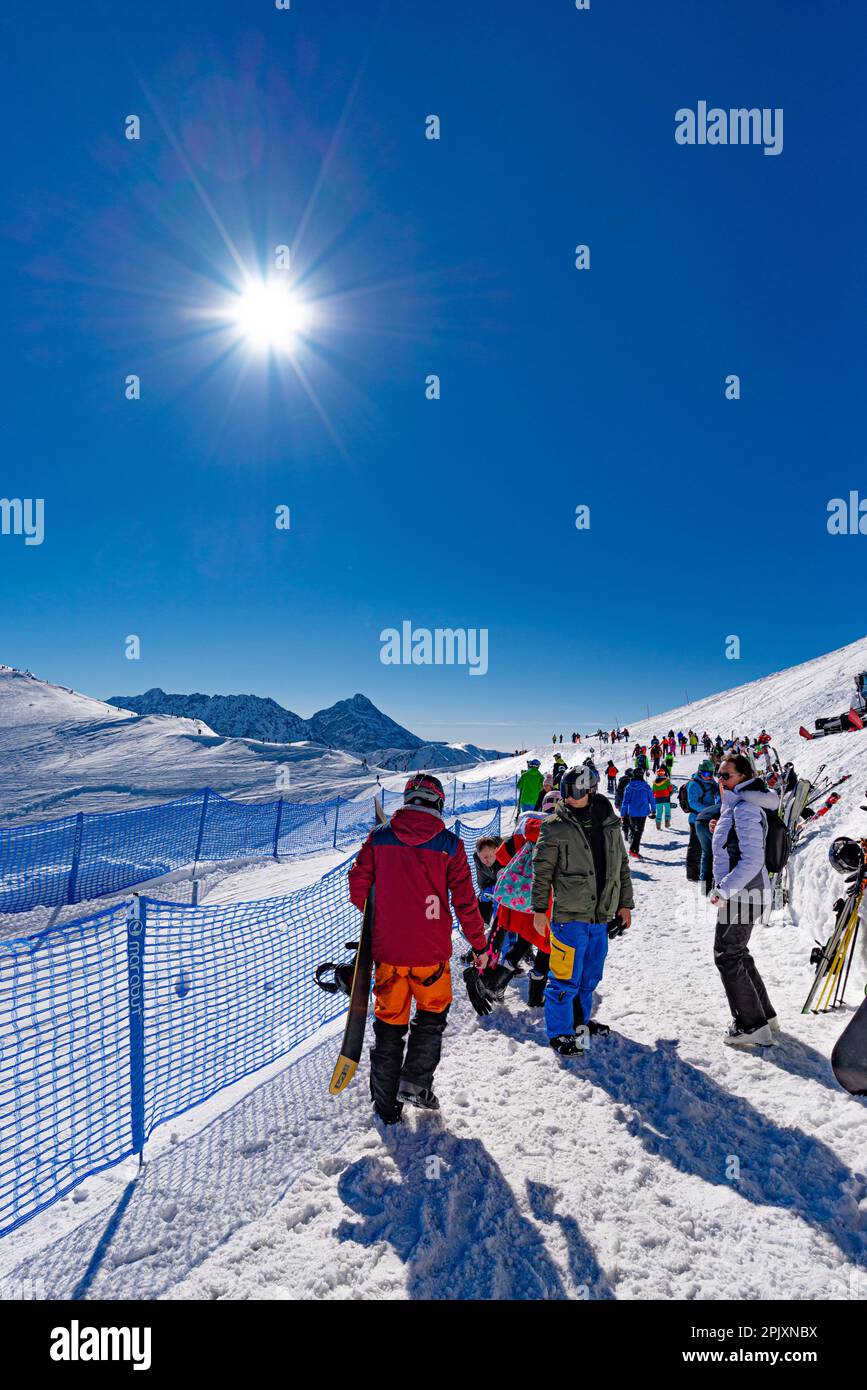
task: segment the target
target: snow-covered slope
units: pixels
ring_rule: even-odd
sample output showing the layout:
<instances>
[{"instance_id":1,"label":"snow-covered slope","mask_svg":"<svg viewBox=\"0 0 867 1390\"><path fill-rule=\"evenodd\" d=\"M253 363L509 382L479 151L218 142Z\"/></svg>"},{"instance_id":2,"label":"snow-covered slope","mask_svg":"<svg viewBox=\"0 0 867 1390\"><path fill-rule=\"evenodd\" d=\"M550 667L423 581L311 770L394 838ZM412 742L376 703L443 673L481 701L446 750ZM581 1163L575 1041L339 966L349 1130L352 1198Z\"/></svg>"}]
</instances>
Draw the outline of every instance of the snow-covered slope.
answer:
<instances>
[{"instance_id":1,"label":"snow-covered slope","mask_svg":"<svg viewBox=\"0 0 867 1390\"><path fill-rule=\"evenodd\" d=\"M387 786L401 783L386 774L402 767L460 768L484 758L488 750L477 750L472 746L420 745L426 756L415 760L415 751L402 744L380 765L372 753L363 764L363 754L328 746L321 728L315 739L303 738L290 742L219 735L198 712L194 717L130 711L0 665L0 822L20 819L37 820L79 811L120 810L162 801L209 786L223 794L244 799L274 799L280 790L288 800L303 801L369 796L376 787L375 774L381 770ZM361 696L354 696L359 720L370 718L370 735L390 729L407 734ZM273 711L253 710L267 722L273 716L275 734L288 731L276 719L281 707L267 700ZM217 713L245 718L245 710L220 706ZM338 723L348 731L345 710Z\"/></svg>"},{"instance_id":2,"label":"snow-covered slope","mask_svg":"<svg viewBox=\"0 0 867 1390\"><path fill-rule=\"evenodd\" d=\"M163 801L209 785L226 796L261 799L277 797L277 771L288 768L288 784L281 788L289 799L302 801L334 796L352 797L371 787L371 773L363 771L360 759L347 752L330 751L314 743L277 744L220 736L200 720L162 715L140 716L6 667L0 668L0 820L43 819L79 811L118 810Z\"/></svg>"},{"instance_id":3,"label":"snow-covered slope","mask_svg":"<svg viewBox=\"0 0 867 1390\"><path fill-rule=\"evenodd\" d=\"M349 1093L334 1099L326 1094L341 1021L278 1064L153 1133L143 1177L129 1164L88 1180L72 1195L0 1242L0 1271L52 1297L66 1296L89 1269L91 1298L513 1298L862 1300L867 1292L867 1102L841 1092L828 1065L831 1049L867 984L863 946L853 963L846 1010L821 1016L800 1013L812 975L809 947L826 933L839 884L826 855L835 834L866 834L867 730L808 743L797 737L798 724L847 706L852 673L867 662L867 641L763 681L629 727L642 738L672 725L754 733L764 724L803 774L850 775L838 806L806 830L791 860L792 907L753 932L752 948L782 1023L779 1046L757 1057L730 1051L721 1041L728 1013L712 954L713 920L684 880L685 818L675 809L671 831L646 830L644 861L633 868L636 908L633 930L611 946L596 1009L613 1030L582 1058L563 1062L547 1048L540 1016L526 1007L526 983L511 986L503 1008L479 1020L457 988L437 1079L441 1115L409 1115L405 1126L383 1139L371 1122L364 1067ZM292 867L267 865L220 883L220 898L251 896L255 873L260 891L276 892ZM496 764L497 776L525 765L525 755ZM494 769L483 765L464 774L467 782L484 780ZM696 758L676 763L677 779L694 770ZM122 1216L104 1233L122 1195ZM585 752L562 746L568 760ZM550 766L550 744L538 754Z\"/></svg>"},{"instance_id":4,"label":"snow-covered slope","mask_svg":"<svg viewBox=\"0 0 867 1390\"><path fill-rule=\"evenodd\" d=\"M660 714L627 722L630 732L645 734L690 727L700 734L706 729L713 734L719 732L725 737L748 732L753 735L766 726L780 751L797 752L800 742L797 729L803 724L811 731L816 716L838 713L848 709L854 695L853 675L867 668L867 642L866 638L799 665ZM737 672L737 661L726 663L734 676Z\"/></svg>"},{"instance_id":5,"label":"snow-covered slope","mask_svg":"<svg viewBox=\"0 0 867 1390\"><path fill-rule=\"evenodd\" d=\"M654 734L662 736L670 727L731 737L733 733L754 735L766 727L783 759L791 759L808 770L830 756L831 764L836 766L838 738L807 743L797 733L802 724L811 731L816 717L848 710L854 694L853 675L867 668L867 637L802 664L661 713L625 721L631 736L628 744L608 745L591 736L583 736L581 745L545 743L525 750L520 756L499 759L495 770L484 765L462 772L461 781L485 781L489 775L500 777L519 774L532 756L540 759L543 770L550 770L555 752L560 752L567 762L582 761L591 751L598 760L612 753L616 764L623 766L635 741L647 743ZM862 747L860 740L842 736L845 760L852 760L856 768L867 762L867 733ZM737 662L732 661L729 668L736 674Z\"/></svg>"},{"instance_id":6,"label":"snow-covered slope","mask_svg":"<svg viewBox=\"0 0 867 1390\"><path fill-rule=\"evenodd\" d=\"M546 1048L540 1016L526 1008L526 983L511 987L503 1008L481 1021L457 990L437 1079L441 1115L409 1115L405 1126L383 1139L372 1124L364 1070L346 1096L329 1098L326 1085L339 1044L340 1019L292 1056L157 1131L148 1145L143 1177L131 1163L86 1181L75 1193L0 1242L0 1276L28 1282L43 1297L62 1297L88 1273L90 1298L521 1299L863 1299L867 1248L867 1105L836 1088L827 1058L850 1012L818 1018L799 1014L811 973L806 958L814 922L781 920L754 933L753 948L784 1026L779 1046L763 1057L733 1053L720 1042L727 1012L711 954L712 928L683 879L685 827L677 812L671 832L648 831L645 861L634 872L637 906L633 931L611 947L597 1009L614 1031L579 1060L562 1062ZM837 827L822 826L807 853L797 851L800 894ZM298 871L283 864L240 874L232 887L240 898L250 898L252 874L267 874L266 892L280 891L279 876ZM92 1257L123 1194L124 1209L99 1262ZM860 960L849 996L854 1003L866 976Z\"/></svg>"}]
</instances>

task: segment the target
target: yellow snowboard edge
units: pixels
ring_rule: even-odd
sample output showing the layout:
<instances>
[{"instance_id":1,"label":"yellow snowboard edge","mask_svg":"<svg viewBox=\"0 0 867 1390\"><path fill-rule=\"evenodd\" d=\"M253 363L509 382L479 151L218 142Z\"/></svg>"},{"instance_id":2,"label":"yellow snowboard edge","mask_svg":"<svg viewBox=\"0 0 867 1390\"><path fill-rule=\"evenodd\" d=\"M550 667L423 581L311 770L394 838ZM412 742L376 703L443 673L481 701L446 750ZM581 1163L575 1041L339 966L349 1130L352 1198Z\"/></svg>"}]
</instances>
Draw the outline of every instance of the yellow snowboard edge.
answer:
<instances>
[{"instance_id":1,"label":"yellow snowboard edge","mask_svg":"<svg viewBox=\"0 0 867 1390\"><path fill-rule=\"evenodd\" d=\"M341 1054L335 1066L329 1087L329 1093L337 1095L351 1082L357 1068L357 1063Z\"/></svg>"}]
</instances>

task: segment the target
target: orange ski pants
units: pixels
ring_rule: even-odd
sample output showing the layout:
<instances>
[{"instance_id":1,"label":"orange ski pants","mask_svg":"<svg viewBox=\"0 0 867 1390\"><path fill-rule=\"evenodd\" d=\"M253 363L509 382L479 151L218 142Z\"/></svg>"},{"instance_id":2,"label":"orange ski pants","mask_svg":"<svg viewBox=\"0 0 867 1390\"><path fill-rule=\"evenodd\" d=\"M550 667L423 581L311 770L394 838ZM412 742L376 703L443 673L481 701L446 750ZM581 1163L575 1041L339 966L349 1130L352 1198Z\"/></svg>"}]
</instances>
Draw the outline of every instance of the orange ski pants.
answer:
<instances>
[{"instance_id":1,"label":"orange ski pants","mask_svg":"<svg viewBox=\"0 0 867 1390\"><path fill-rule=\"evenodd\" d=\"M408 1025L413 999L420 1010L436 1013L444 1011L452 1001L450 962L446 961L414 966L396 966L386 963L376 963L373 988L375 1017L385 1022L400 1025Z\"/></svg>"}]
</instances>

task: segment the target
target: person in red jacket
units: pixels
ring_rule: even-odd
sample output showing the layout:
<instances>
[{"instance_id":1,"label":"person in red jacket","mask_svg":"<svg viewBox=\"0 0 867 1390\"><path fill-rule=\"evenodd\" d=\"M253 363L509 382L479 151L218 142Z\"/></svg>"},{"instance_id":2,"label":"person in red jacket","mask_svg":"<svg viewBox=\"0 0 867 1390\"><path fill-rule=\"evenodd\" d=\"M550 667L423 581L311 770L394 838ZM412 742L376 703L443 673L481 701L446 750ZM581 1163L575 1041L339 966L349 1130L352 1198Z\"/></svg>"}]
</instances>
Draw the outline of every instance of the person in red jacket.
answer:
<instances>
[{"instance_id":1,"label":"person in red jacket","mask_svg":"<svg viewBox=\"0 0 867 1390\"><path fill-rule=\"evenodd\" d=\"M376 889L372 936L375 1043L370 1052L370 1088L376 1112L386 1125L399 1122L404 1102L430 1109L440 1108L431 1084L441 1053L443 1034L452 997L450 964L452 925L449 896L459 924L474 950L478 970L488 963L485 931L463 842L443 824L444 790L439 780L428 773L417 773L405 785L403 807L368 835L348 875L351 902L362 911L372 884ZM404 1056L404 1041L409 1027L409 1038ZM417 1010L410 1026L413 1001Z\"/></svg>"},{"instance_id":2,"label":"person in red jacket","mask_svg":"<svg viewBox=\"0 0 867 1390\"><path fill-rule=\"evenodd\" d=\"M498 956L507 936L514 935L518 938L498 965L489 965L482 976L483 982L494 997L502 1001L507 986L517 974L527 956L536 950L528 988L528 1005L533 1008L543 1008L545 990L550 962L550 933L537 930L535 913L507 906L499 901L497 910L496 929L490 941L490 947ZM546 798L547 803L540 812L526 813L521 816L513 834L502 842L496 853L497 862L506 868L528 841L533 844L537 842L544 817L551 813L558 800L557 793L549 792Z\"/></svg>"}]
</instances>

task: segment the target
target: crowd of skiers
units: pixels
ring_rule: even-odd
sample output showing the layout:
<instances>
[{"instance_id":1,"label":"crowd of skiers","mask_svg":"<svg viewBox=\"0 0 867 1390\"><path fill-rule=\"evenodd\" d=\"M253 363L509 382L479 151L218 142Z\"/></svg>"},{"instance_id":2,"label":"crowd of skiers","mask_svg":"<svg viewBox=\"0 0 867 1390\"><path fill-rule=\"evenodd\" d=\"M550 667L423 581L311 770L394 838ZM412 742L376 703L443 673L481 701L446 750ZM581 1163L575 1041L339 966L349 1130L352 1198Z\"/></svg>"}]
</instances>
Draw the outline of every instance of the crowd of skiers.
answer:
<instances>
[{"instance_id":1,"label":"crowd of skiers","mask_svg":"<svg viewBox=\"0 0 867 1390\"><path fill-rule=\"evenodd\" d=\"M605 771L609 801L592 757L569 767L558 750L547 776L533 757L519 778L515 829L503 839L481 836L474 851L475 885L462 840L443 825L444 791L436 776L419 772L406 783L403 807L368 837L349 875L352 901L361 909L373 884L376 888L373 930L375 1043L371 1051L371 1092L378 1115L386 1124L398 1120L404 1103L437 1109L433 1081L451 1000L451 905L471 949L464 959L467 993L478 1013L488 1013L501 1002L511 981L528 971L527 1006L543 1010L548 1043L565 1057L582 1052L590 1035L607 1035L610 1029L592 1017L593 994L602 977L609 941L630 928L634 901L629 859L638 859L648 818L661 830L669 826L675 801L688 818L687 876L718 910L713 952L733 1018L724 1040L735 1047L771 1045L778 1022L748 946L752 929L768 903L769 879L765 861L766 818L778 807L778 797L757 774L756 761L771 740L765 729L755 739L714 737L675 730L632 749L632 766L621 772L610 758ZM676 756L700 746L706 755L676 794L670 773Z\"/></svg>"},{"instance_id":2,"label":"crowd of skiers","mask_svg":"<svg viewBox=\"0 0 867 1390\"><path fill-rule=\"evenodd\" d=\"M604 743L622 741L629 741L629 729L615 729L608 731L600 728L592 736ZM574 745L580 745L582 741L582 733L573 730L570 741ZM553 733L552 738L552 744L563 743L563 734ZM588 735L584 735L585 740Z\"/></svg>"}]
</instances>

